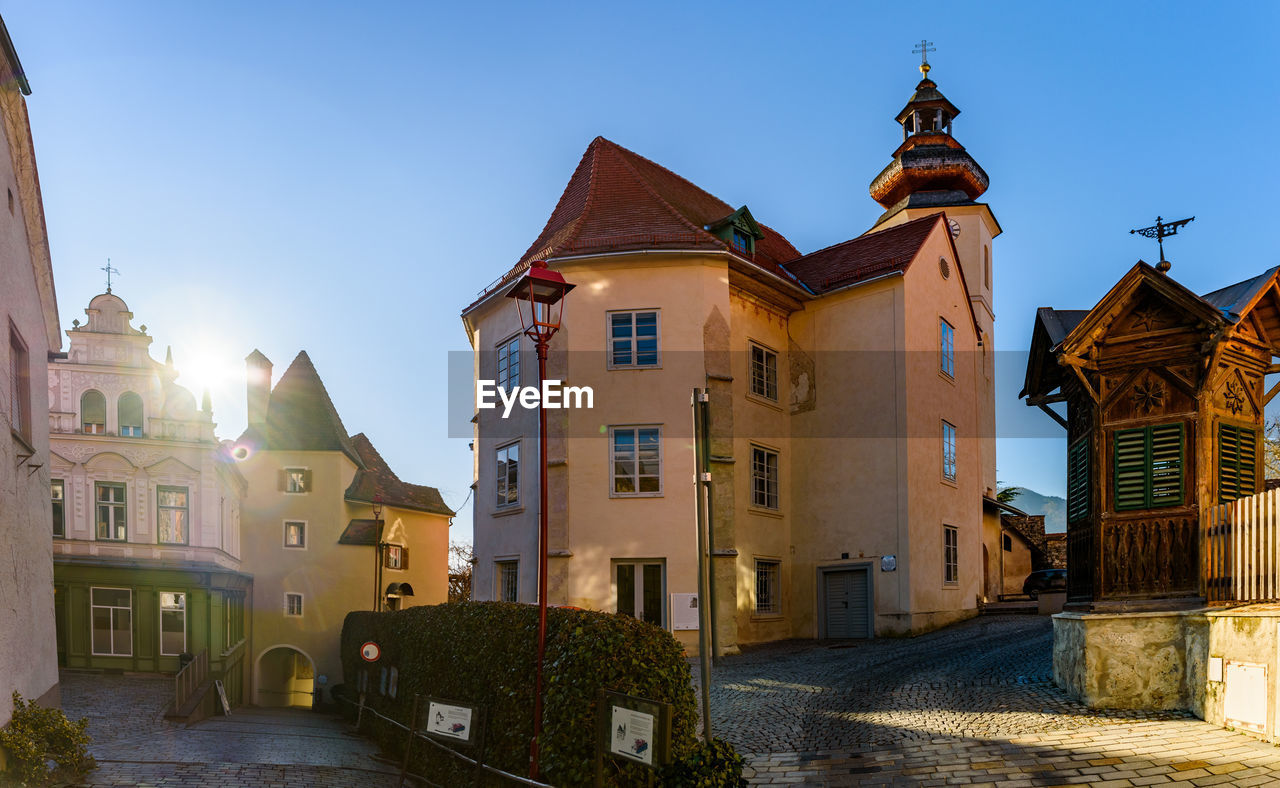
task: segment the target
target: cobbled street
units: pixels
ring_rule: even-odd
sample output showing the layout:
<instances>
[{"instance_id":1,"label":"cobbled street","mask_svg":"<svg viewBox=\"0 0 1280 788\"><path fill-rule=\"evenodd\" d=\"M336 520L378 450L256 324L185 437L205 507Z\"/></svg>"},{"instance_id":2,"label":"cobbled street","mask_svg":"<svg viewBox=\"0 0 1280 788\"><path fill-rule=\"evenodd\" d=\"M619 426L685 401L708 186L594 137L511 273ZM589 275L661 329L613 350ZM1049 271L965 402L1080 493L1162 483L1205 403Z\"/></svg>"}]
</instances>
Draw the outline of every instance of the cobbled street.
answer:
<instances>
[{"instance_id":1,"label":"cobbled street","mask_svg":"<svg viewBox=\"0 0 1280 788\"><path fill-rule=\"evenodd\" d=\"M914 639L882 639L832 644L793 642L753 648L723 660L713 675L711 698L714 734L732 742L749 760L748 776L754 784L859 785L973 785L1007 787L1064 785L1135 786L1280 785L1280 749L1250 737L1217 728L1182 713L1089 710L1052 685L1052 623L1046 616L985 616Z\"/></svg>"},{"instance_id":2,"label":"cobbled street","mask_svg":"<svg viewBox=\"0 0 1280 788\"><path fill-rule=\"evenodd\" d=\"M377 748L367 740L346 733L347 726L338 718L304 710L237 708L230 717L214 717L191 726L169 723L162 718L173 691L173 679L131 675L118 676L63 671L60 677L64 711L70 719L88 718L93 743L90 749L100 766L80 785L93 788L127 786L178 788L270 788L274 786L293 788L382 788L396 785L394 769L370 758Z\"/></svg>"}]
</instances>

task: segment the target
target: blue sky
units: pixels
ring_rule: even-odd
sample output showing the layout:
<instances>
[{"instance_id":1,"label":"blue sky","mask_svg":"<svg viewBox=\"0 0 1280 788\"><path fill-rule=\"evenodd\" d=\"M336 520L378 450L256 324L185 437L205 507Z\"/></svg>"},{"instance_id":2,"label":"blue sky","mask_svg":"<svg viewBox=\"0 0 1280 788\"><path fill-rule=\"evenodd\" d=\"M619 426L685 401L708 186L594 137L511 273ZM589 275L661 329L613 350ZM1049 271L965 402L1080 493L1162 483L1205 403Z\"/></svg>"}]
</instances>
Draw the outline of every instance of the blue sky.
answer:
<instances>
[{"instance_id":1,"label":"blue sky","mask_svg":"<svg viewBox=\"0 0 1280 788\"><path fill-rule=\"evenodd\" d=\"M919 79L912 47L924 36L934 43L932 78L962 111L953 131L991 176L987 199L1006 231L995 243L997 348L1024 351L1037 305L1089 308L1137 258L1157 259L1153 245L1126 232L1165 218L1198 217L1168 248L1175 278L1203 293L1280 263L1272 220L1280 107L1270 77L1280 3L935 4L925 14L888 3L570 3L76 2L0 4L34 92L29 101L64 329L102 287L106 257L122 272L115 288L155 338L154 357L173 345L183 384L211 386L220 436L235 437L244 427L243 357L256 347L275 362L277 377L301 348L309 351L350 432L365 431L403 479L438 487L454 507L467 496L471 464L466 440L446 437L446 352L468 348L458 314L480 289L514 263L539 232L587 144L598 133L657 161L784 233L803 252L861 234L881 212L866 190L901 138L893 118ZM999 446L999 478L1059 495L1063 488L1063 447L1058 439L1007 438ZM1001 429L1012 433L1033 413L1015 400L1021 361L1002 354ZM453 537L470 539L469 507L455 522Z\"/></svg>"}]
</instances>

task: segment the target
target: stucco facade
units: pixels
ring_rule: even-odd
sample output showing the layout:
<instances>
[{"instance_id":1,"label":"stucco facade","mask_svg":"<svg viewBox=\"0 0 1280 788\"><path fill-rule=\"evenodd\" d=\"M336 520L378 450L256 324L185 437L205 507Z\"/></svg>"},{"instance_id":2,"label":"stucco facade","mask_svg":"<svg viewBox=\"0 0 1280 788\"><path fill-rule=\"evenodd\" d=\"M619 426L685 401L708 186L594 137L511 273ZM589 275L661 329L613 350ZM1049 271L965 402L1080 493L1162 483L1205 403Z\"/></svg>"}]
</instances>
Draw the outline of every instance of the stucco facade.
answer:
<instances>
[{"instance_id":1,"label":"stucco facade","mask_svg":"<svg viewBox=\"0 0 1280 788\"><path fill-rule=\"evenodd\" d=\"M0 525L5 547L0 557L0 653L0 725L7 724L11 715L10 696L15 691L49 706L58 704L58 682L54 618L52 549L49 541L50 503L49 497L50 461L45 379L48 352L60 348L59 324L44 215L24 94L30 93L22 67L0 21L0 115L2 119L4 155L0 155L0 185L8 194L8 211L0 209L0 311L8 341L0 343L0 418L11 434L0 441Z\"/></svg>"},{"instance_id":2,"label":"stucco facade","mask_svg":"<svg viewBox=\"0 0 1280 788\"><path fill-rule=\"evenodd\" d=\"M566 299L564 322L551 345L547 378L593 390L593 408L548 411L549 596L552 603L631 613L671 629L692 652L697 633L678 627L677 606L698 589L691 391L709 391L711 557L717 648L771 640L921 632L974 614L983 591L983 500L995 487L990 241L1000 231L986 206L971 201L891 208L871 233L803 256L776 232L642 157L599 138L593 142L539 239L508 277L465 310L462 317L475 355L474 378L504 385L536 386L536 360L507 291L530 260L542 260L576 287ZM478 408L475 414L475 598L536 601L538 482L537 411L515 407L510 414Z\"/></svg>"}]
</instances>

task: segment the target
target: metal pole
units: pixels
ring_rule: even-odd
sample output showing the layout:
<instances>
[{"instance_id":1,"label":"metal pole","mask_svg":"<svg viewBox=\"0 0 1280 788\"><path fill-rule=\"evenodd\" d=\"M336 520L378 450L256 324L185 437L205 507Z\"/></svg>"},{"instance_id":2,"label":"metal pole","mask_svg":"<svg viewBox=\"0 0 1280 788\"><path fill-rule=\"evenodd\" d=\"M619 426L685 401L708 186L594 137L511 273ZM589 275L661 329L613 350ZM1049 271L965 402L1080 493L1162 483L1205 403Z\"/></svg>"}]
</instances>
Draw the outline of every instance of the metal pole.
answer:
<instances>
[{"instance_id":1,"label":"metal pole","mask_svg":"<svg viewBox=\"0 0 1280 788\"><path fill-rule=\"evenodd\" d=\"M543 402L539 401L539 480L540 484L539 507L538 577L539 624L535 686L533 732L530 751L530 777L537 780L539 776L539 738L542 726L543 684L543 665L545 653L547 605L548 601L547 582L547 558L548 524L547 438L546 413ZM536 345L540 389L545 378L548 343L540 340Z\"/></svg>"},{"instance_id":2,"label":"metal pole","mask_svg":"<svg viewBox=\"0 0 1280 788\"><path fill-rule=\"evenodd\" d=\"M703 483L704 475L702 470L706 461L703 437L706 430L701 405L706 395L703 390L694 388L693 393L693 409L695 436L695 466L697 470L695 482L698 562L699 642L701 681L701 694L704 740L711 741L712 734L709 704L710 698L711 665L710 620L708 609L709 602L707 561L708 557L705 517L706 489Z\"/></svg>"},{"instance_id":3,"label":"metal pole","mask_svg":"<svg viewBox=\"0 0 1280 788\"><path fill-rule=\"evenodd\" d=\"M713 492L710 473L710 459L711 443L710 434L709 388L699 403L702 421L702 461L699 467L706 493L706 519L708 558L708 596L707 600L710 629L711 656L714 661L721 655L718 643L716 620L715 564L714 513Z\"/></svg>"}]
</instances>

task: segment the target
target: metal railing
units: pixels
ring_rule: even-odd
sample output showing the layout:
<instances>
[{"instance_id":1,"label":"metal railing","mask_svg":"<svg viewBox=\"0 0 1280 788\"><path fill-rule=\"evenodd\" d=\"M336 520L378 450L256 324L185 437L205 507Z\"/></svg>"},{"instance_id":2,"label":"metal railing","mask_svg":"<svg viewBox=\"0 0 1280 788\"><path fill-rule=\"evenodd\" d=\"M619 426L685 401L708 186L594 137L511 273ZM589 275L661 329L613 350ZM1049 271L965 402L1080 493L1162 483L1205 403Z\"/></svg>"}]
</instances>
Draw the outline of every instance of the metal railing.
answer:
<instances>
[{"instance_id":1,"label":"metal railing","mask_svg":"<svg viewBox=\"0 0 1280 788\"><path fill-rule=\"evenodd\" d=\"M174 706L174 712L179 711L193 695L195 691L207 678L209 669L207 650L201 652L175 675Z\"/></svg>"},{"instance_id":2,"label":"metal railing","mask_svg":"<svg viewBox=\"0 0 1280 788\"><path fill-rule=\"evenodd\" d=\"M1280 489L1262 492L1228 503L1208 507L1202 519L1202 548L1201 553L1203 593L1208 603L1248 603L1280 600Z\"/></svg>"}]
</instances>

